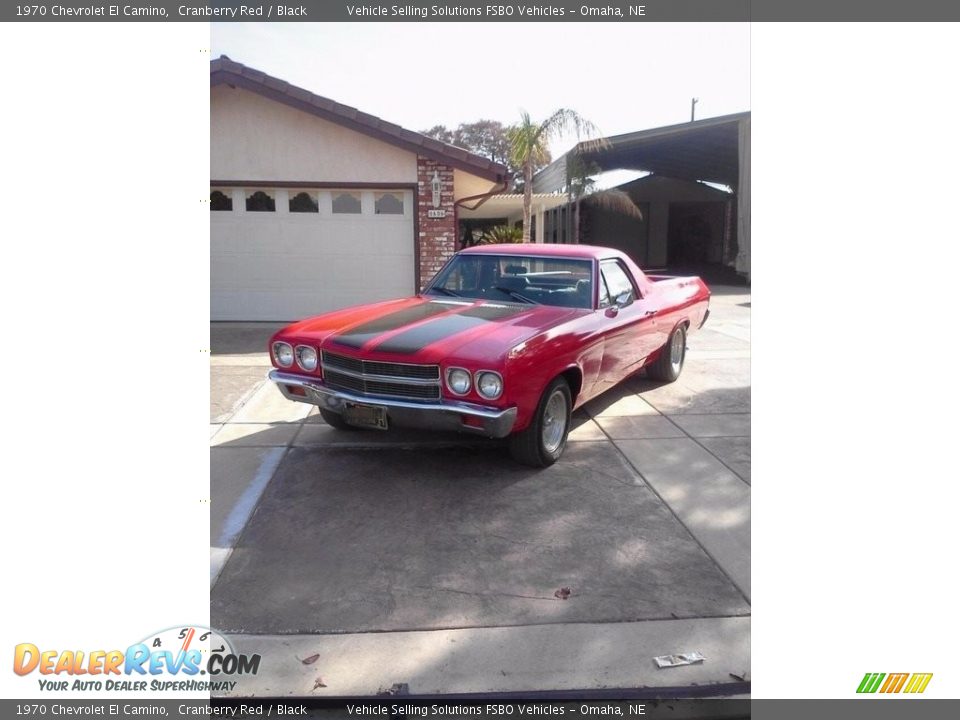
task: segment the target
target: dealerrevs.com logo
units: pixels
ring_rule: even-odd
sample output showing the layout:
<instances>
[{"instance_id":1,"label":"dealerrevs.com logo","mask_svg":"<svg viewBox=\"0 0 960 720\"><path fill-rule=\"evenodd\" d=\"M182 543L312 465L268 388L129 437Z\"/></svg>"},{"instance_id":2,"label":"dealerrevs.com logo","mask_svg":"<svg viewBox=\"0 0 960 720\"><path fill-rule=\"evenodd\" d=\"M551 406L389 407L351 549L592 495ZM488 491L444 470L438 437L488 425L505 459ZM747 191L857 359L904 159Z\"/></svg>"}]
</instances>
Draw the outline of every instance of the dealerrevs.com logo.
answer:
<instances>
[{"instance_id":1,"label":"dealerrevs.com logo","mask_svg":"<svg viewBox=\"0 0 960 720\"><path fill-rule=\"evenodd\" d=\"M886 694L901 693L916 694L923 693L933 676L933 673L866 673L856 691L858 693L881 693Z\"/></svg>"},{"instance_id":2,"label":"dealerrevs.com logo","mask_svg":"<svg viewBox=\"0 0 960 720\"><path fill-rule=\"evenodd\" d=\"M46 691L126 691L227 692L233 690L237 683L230 676L254 675L258 672L261 659L259 654L244 654L235 652L228 639L215 631L201 626L183 626L170 628L152 634L122 650L70 650L42 649L31 643L21 643L15 646L13 670L19 676L38 674L39 689Z\"/></svg>"}]
</instances>

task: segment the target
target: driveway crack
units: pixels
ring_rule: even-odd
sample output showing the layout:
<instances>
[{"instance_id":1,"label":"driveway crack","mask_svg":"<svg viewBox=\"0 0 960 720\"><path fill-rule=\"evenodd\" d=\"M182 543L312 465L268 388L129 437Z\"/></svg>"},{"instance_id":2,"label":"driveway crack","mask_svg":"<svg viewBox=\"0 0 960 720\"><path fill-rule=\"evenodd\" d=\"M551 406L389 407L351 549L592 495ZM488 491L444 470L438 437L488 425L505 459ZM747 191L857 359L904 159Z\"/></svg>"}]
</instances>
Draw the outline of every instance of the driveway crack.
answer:
<instances>
[{"instance_id":1,"label":"driveway crack","mask_svg":"<svg viewBox=\"0 0 960 720\"><path fill-rule=\"evenodd\" d=\"M424 586L414 586L414 589L435 592L444 592L481 598L486 597L503 597L521 599L544 600L553 602L557 602L558 598L551 596L542 596L518 594L501 592L484 592L461 590L446 587Z\"/></svg>"}]
</instances>

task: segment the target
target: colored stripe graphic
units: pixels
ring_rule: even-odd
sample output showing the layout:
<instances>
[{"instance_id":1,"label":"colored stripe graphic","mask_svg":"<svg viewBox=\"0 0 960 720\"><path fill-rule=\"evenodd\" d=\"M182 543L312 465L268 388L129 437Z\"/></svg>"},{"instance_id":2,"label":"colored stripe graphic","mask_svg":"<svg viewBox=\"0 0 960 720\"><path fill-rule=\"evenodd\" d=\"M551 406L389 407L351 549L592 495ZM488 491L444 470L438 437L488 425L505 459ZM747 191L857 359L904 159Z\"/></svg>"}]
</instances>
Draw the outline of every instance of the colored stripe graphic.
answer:
<instances>
[{"instance_id":1,"label":"colored stripe graphic","mask_svg":"<svg viewBox=\"0 0 960 720\"><path fill-rule=\"evenodd\" d=\"M879 687L881 682L886 675L883 673L866 673L857 690L857 693L875 693Z\"/></svg>"},{"instance_id":2,"label":"colored stripe graphic","mask_svg":"<svg viewBox=\"0 0 960 720\"><path fill-rule=\"evenodd\" d=\"M858 693L873 693L878 692L888 694L893 694L902 692L914 694L923 693L932 678L933 673L892 673L888 675L881 673L871 673L867 672L864 676L856 691Z\"/></svg>"},{"instance_id":3,"label":"colored stripe graphic","mask_svg":"<svg viewBox=\"0 0 960 720\"><path fill-rule=\"evenodd\" d=\"M914 673L907 684L907 686L904 690L905 693L923 693L932 678L932 673Z\"/></svg>"},{"instance_id":4,"label":"colored stripe graphic","mask_svg":"<svg viewBox=\"0 0 960 720\"><path fill-rule=\"evenodd\" d=\"M898 693L901 689L909 676L909 673L891 673L887 678L880 689L880 693Z\"/></svg>"}]
</instances>

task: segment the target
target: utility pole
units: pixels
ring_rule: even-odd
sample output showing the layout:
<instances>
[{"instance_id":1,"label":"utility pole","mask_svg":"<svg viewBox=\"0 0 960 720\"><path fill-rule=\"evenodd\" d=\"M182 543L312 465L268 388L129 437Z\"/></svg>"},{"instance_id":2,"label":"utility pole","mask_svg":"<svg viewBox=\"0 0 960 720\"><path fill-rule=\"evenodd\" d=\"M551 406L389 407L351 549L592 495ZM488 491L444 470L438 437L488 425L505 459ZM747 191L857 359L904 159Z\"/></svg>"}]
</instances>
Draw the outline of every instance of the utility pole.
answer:
<instances>
[{"instance_id":1,"label":"utility pole","mask_svg":"<svg viewBox=\"0 0 960 720\"><path fill-rule=\"evenodd\" d=\"M691 113L690 120L692 123L695 119L695 106L700 98L691 98Z\"/></svg>"}]
</instances>

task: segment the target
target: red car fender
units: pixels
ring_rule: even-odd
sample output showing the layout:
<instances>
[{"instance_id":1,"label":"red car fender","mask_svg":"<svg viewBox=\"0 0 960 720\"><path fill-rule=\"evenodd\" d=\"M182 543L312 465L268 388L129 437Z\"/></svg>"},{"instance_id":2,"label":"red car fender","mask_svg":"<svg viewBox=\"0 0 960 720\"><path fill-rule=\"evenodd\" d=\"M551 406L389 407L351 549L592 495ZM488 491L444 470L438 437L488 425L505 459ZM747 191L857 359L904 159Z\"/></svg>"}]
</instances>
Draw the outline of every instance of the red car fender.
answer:
<instances>
[{"instance_id":1,"label":"red car fender","mask_svg":"<svg viewBox=\"0 0 960 720\"><path fill-rule=\"evenodd\" d=\"M518 412L513 431L518 433L527 427L534 416L543 392L557 376L567 375L575 408L586 400L586 392L593 384L590 371L585 366L593 365L592 375L595 376L599 367L599 356L603 351L596 345L584 349L572 335L565 334L537 343L533 347L511 354L507 361L504 372L505 393L509 405L516 405ZM590 360L594 354L598 356L596 360Z\"/></svg>"}]
</instances>

